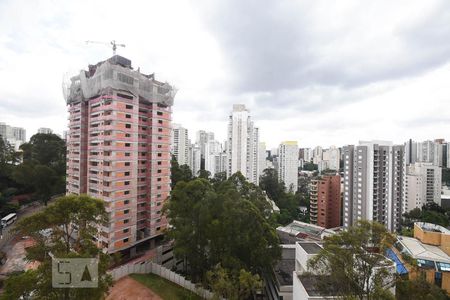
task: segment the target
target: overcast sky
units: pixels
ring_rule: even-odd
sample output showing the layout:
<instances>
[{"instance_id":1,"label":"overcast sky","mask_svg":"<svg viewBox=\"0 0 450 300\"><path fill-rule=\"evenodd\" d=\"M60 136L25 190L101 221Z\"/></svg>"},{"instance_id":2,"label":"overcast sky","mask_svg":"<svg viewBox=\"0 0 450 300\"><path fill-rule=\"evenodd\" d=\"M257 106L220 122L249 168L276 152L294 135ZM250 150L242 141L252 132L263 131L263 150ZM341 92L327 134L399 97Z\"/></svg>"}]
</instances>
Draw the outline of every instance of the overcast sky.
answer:
<instances>
[{"instance_id":1,"label":"overcast sky","mask_svg":"<svg viewBox=\"0 0 450 300\"><path fill-rule=\"evenodd\" d=\"M189 128L192 140L199 129L212 130L221 141L226 138L227 120L233 103L244 103L250 109L256 125L260 127L261 139L273 148L284 140L298 140L300 147L308 147L353 144L360 140L383 139L399 143L411 138L418 140L441 138L450 139L450 0L405 1L337 1L321 0L299 1L290 0L262 1L224 0L172 1L38 1L0 0L0 122L26 128L28 138L40 127L49 127L59 134L67 127L67 111L61 89L62 78L112 55L111 48L97 44L85 45L85 40L108 41L115 39L127 46L118 50L119 54L131 59L135 68L140 67L144 73L156 73L157 79L169 82L179 88L173 108L173 121Z\"/></svg>"}]
</instances>

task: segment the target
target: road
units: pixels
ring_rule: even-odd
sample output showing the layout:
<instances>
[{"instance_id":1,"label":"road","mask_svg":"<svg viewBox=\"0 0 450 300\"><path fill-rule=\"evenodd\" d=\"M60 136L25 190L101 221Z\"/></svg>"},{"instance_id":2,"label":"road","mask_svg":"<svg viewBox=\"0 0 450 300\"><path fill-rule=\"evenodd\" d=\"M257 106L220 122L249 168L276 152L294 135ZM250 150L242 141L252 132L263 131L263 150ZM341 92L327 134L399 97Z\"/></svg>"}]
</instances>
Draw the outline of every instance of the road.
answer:
<instances>
[{"instance_id":1,"label":"road","mask_svg":"<svg viewBox=\"0 0 450 300\"><path fill-rule=\"evenodd\" d=\"M4 250L3 249L14 236L11 234L11 230L14 228L15 224L20 219L33 214L41 210L45 207L44 205L38 202L34 202L27 206L28 207L22 209L17 212L17 218L16 222L6 227L7 228L3 228L0 240L0 250Z\"/></svg>"}]
</instances>

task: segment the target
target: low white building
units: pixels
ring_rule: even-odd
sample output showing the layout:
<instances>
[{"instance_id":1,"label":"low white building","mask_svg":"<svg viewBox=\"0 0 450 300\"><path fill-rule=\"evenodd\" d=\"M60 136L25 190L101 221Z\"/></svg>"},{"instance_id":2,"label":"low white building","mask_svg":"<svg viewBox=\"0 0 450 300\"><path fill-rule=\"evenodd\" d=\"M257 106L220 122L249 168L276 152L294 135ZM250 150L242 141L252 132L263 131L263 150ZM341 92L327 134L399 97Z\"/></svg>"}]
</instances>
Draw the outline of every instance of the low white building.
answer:
<instances>
[{"instance_id":1,"label":"low white building","mask_svg":"<svg viewBox=\"0 0 450 300\"><path fill-rule=\"evenodd\" d=\"M318 288L318 284L317 277L314 276L315 270L308 268L308 261L319 253L322 249L321 243L313 242L296 242L295 265L295 270L293 276L293 299L317 300L326 299L336 299L339 297L332 295L324 295ZM396 263L387 258L383 262L383 266L375 267L374 274L376 274L378 268L387 268L389 273L393 276L386 276L387 280L394 280L395 276L394 275L396 271ZM395 296L395 283L389 289ZM304 273L309 272L309 275ZM378 253L373 255L379 255ZM389 285L389 282L385 283Z\"/></svg>"}]
</instances>

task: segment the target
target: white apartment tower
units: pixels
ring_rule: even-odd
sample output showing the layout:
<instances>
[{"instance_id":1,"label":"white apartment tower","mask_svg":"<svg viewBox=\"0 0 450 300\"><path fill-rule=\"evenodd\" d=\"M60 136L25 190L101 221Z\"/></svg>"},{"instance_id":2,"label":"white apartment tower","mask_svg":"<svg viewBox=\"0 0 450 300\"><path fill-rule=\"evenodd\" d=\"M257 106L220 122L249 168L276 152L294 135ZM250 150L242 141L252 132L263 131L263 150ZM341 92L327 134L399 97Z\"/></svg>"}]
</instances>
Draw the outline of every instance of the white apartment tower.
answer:
<instances>
[{"instance_id":1,"label":"white apartment tower","mask_svg":"<svg viewBox=\"0 0 450 300\"><path fill-rule=\"evenodd\" d=\"M222 147L221 143L215 140L209 140L205 146L205 170L209 171L213 178L215 174L226 171L226 158L226 154Z\"/></svg>"},{"instance_id":2,"label":"white apartment tower","mask_svg":"<svg viewBox=\"0 0 450 300\"><path fill-rule=\"evenodd\" d=\"M285 141L280 144L278 151L279 156L278 163L278 176L280 181L284 182L287 190L295 193L298 188L298 155L299 151L297 141Z\"/></svg>"},{"instance_id":3,"label":"white apartment tower","mask_svg":"<svg viewBox=\"0 0 450 300\"><path fill-rule=\"evenodd\" d=\"M232 113L229 117L228 132L227 155L228 162L227 173L228 177L239 171L251 182L255 184L259 184L258 171L258 151L259 135L258 128L255 128L248 109L243 104L234 104Z\"/></svg>"},{"instance_id":4,"label":"white apartment tower","mask_svg":"<svg viewBox=\"0 0 450 300\"><path fill-rule=\"evenodd\" d=\"M53 132L54 131L50 128L46 128L42 127L38 129L38 133L41 134L52 134Z\"/></svg>"},{"instance_id":5,"label":"white apartment tower","mask_svg":"<svg viewBox=\"0 0 450 300\"><path fill-rule=\"evenodd\" d=\"M189 147L188 130L179 124L172 124L171 147L172 153L176 158L179 165L189 164Z\"/></svg>"},{"instance_id":6,"label":"white apartment tower","mask_svg":"<svg viewBox=\"0 0 450 300\"><path fill-rule=\"evenodd\" d=\"M350 145L344 147L344 189L343 224L345 228L353 225L359 220L372 220L383 224L391 231L396 231L400 229L400 225L402 210L404 167L404 145L393 146L391 142L379 141L374 141L370 142L362 142L357 146Z\"/></svg>"},{"instance_id":7,"label":"white apartment tower","mask_svg":"<svg viewBox=\"0 0 450 300\"><path fill-rule=\"evenodd\" d=\"M434 202L440 205L441 203L441 168L430 163L417 163L417 162L406 167L405 186L405 200L403 204L403 213L408 212L415 208L420 208L427 203Z\"/></svg>"}]
</instances>

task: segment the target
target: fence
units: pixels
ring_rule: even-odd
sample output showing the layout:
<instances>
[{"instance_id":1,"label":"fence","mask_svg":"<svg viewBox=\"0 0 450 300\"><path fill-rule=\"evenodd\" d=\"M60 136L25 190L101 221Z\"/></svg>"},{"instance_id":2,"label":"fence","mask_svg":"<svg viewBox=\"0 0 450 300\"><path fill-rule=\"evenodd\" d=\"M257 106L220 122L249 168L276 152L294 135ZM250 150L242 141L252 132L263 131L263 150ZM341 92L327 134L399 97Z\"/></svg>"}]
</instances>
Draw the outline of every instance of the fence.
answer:
<instances>
[{"instance_id":1,"label":"fence","mask_svg":"<svg viewBox=\"0 0 450 300\"><path fill-rule=\"evenodd\" d=\"M211 292L195 285L195 284L186 279L182 276L162 266L152 262L149 261L138 264L130 264L122 266L112 270L109 272L113 279L115 281L123 277L133 273L144 274L152 273L168 280L179 285L184 288L191 291L196 294L205 299L212 299L213 295Z\"/></svg>"}]
</instances>

